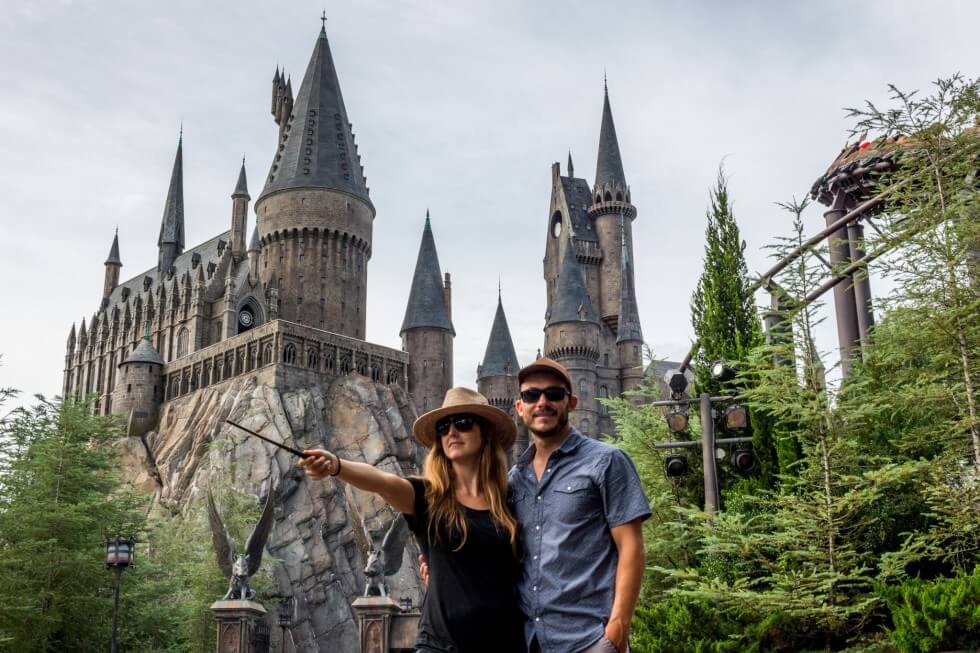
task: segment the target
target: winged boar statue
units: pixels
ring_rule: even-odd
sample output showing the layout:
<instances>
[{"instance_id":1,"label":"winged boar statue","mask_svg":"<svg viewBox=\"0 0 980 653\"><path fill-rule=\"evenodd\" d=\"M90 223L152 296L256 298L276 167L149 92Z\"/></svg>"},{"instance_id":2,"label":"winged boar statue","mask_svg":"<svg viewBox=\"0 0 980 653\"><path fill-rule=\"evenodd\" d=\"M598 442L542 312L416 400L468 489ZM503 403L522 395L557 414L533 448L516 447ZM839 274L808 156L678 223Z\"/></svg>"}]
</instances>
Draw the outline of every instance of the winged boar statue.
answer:
<instances>
[{"instance_id":1,"label":"winged boar statue","mask_svg":"<svg viewBox=\"0 0 980 653\"><path fill-rule=\"evenodd\" d=\"M208 492L208 514L212 535L212 540L219 566L225 577L229 578L229 588L222 600L252 600L256 594L249 584L249 578L259 570L265 545L269 535L273 521L275 492L270 488L261 517L246 541L244 553L234 555L234 544L225 526L217 509L212 492L209 487Z\"/></svg>"},{"instance_id":2,"label":"winged boar statue","mask_svg":"<svg viewBox=\"0 0 980 653\"><path fill-rule=\"evenodd\" d=\"M374 539L370 547L364 572L367 579L364 596L376 596L387 597L389 592L385 578L398 572L401 568L404 549L410 532L405 518L398 514L390 524L382 540L380 547L375 546Z\"/></svg>"}]
</instances>

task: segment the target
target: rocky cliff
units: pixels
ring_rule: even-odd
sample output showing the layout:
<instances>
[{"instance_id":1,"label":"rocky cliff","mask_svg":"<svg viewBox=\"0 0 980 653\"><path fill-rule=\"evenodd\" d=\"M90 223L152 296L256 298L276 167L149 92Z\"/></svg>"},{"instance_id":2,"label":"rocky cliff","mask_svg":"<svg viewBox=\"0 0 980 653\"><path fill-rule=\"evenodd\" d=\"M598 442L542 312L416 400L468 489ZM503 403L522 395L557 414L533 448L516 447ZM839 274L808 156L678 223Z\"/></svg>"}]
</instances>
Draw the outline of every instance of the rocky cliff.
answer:
<instances>
[{"instance_id":1,"label":"rocky cliff","mask_svg":"<svg viewBox=\"0 0 980 653\"><path fill-rule=\"evenodd\" d=\"M299 616L292 632L297 652L356 652L358 630L349 604L363 592L367 544L364 529L379 538L395 514L382 500L334 480L310 481L294 466L297 458L225 423L228 418L264 435L300 448L322 447L337 452L341 457L365 462L400 475L418 474L423 452L412 437L410 427L416 416L414 407L402 388L375 383L360 375L325 378L315 384L287 383L272 372L257 372L206 388L166 404L157 430L128 443L126 461L127 474L169 511L183 510L199 500L210 482L226 483L239 491L263 497L271 485L278 489L276 517L266 550L275 558L274 575L280 594L296 596ZM393 598L407 597L419 606L421 584L417 572L415 541L409 541L400 573L388 580ZM276 605L265 606L274 616Z\"/></svg>"}]
</instances>

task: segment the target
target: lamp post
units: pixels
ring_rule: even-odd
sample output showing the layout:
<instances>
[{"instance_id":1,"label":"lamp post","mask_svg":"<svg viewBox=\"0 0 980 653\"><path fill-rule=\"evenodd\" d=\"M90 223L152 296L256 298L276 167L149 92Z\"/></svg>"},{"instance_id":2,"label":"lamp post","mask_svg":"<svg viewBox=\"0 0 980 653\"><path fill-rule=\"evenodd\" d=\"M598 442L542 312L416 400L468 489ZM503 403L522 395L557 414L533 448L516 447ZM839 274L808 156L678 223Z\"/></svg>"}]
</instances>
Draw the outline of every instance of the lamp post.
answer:
<instances>
[{"instance_id":1,"label":"lamp post","mask_svg":"<svg viewBox=\"0 0 980 653\"><path fill-rule=\"evenodd\" d=\"M106 541L106 567L113 570L115 574L114 605L111 644L111 653L117 653L117 636L119 605L119 598L122 572L133 564L135 549L135 540L131 538L118 537Z\"/></svg>"},{"instance_id":2,"label":"lamp post","mask_svg":"<svg viewBox=\"0 0 980 653\"><path fill-rule=\"evenodd\" d=\"M282 653L286 653L286 631L292 627L295 618L296 602L294 597L290 596L283 599L279 606L278 617L278 624L282 630L282 645L281 649Z\"/></svg>"}]
</instances>

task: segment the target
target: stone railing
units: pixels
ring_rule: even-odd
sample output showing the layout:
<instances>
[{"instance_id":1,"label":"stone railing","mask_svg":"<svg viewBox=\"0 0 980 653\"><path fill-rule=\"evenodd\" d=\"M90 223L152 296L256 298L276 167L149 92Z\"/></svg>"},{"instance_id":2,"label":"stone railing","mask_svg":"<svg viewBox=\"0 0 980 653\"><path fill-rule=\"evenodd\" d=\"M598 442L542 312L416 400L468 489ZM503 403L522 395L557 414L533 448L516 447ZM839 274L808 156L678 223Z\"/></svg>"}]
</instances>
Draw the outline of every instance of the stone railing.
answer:
<instances>
[{"instance_id":1,"label":"stone railing","mask_svg":"<svg viewBox=\"0 0 980 653\"><path fill-rule=\"evenodd\" d=\"M329 376L338 376L356 373L369 377L376 382L407 387L407 372L409 355L405 352L307 326L279 320L275 320L165 364L163 373L166 380L164 401L170 400L249 372L274 365L283 365Z\"/></svg>"}]
</instances>

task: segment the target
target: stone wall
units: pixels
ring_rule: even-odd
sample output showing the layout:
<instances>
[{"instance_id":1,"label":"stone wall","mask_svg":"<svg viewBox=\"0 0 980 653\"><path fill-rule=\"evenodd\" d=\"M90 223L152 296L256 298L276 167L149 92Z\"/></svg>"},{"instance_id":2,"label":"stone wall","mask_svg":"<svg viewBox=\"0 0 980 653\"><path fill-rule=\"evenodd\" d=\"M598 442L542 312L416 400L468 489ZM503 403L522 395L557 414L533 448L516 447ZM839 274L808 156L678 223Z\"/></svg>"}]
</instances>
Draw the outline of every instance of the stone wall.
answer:
<instances>
[{"instance_id":1,"label":"stone wall","mask_svg":"<svg viewBox=\"0 0 980 653\"><path fill-rule=\"evenodd\" d=\"M300 448L325 447L345 458L362 461L401 475L417 474L422 451L411 436L410 426L417 412L402 386L381 384L359 374L311 379L306 371L271 364L165 403L158 429L147 434L144 447L133 437L124 449L127 475L145 490L155 493L155 502L171 511L185 511L199 503L209 483L229 484L239 491L263 497L271 484L279 489L276 517L267 548L268 560L278 559L273 568L279 594L296 596L299 614L292 632L297 652L314 653L357 651L357 624L350 603L363 592L366 545L362 525L379 537L394 515L385 502L335 480L309 481L295 466L295 457L227 425L229 418L267 436ZM404 553L402 570L388 582L394 599L408 597L418 607L422 588L417 573L417 548L412 540ZM279 628L272 628L273 638L278 638ZM274 616L275 604L265 606Z\"/></svg>"}]
</instances>

